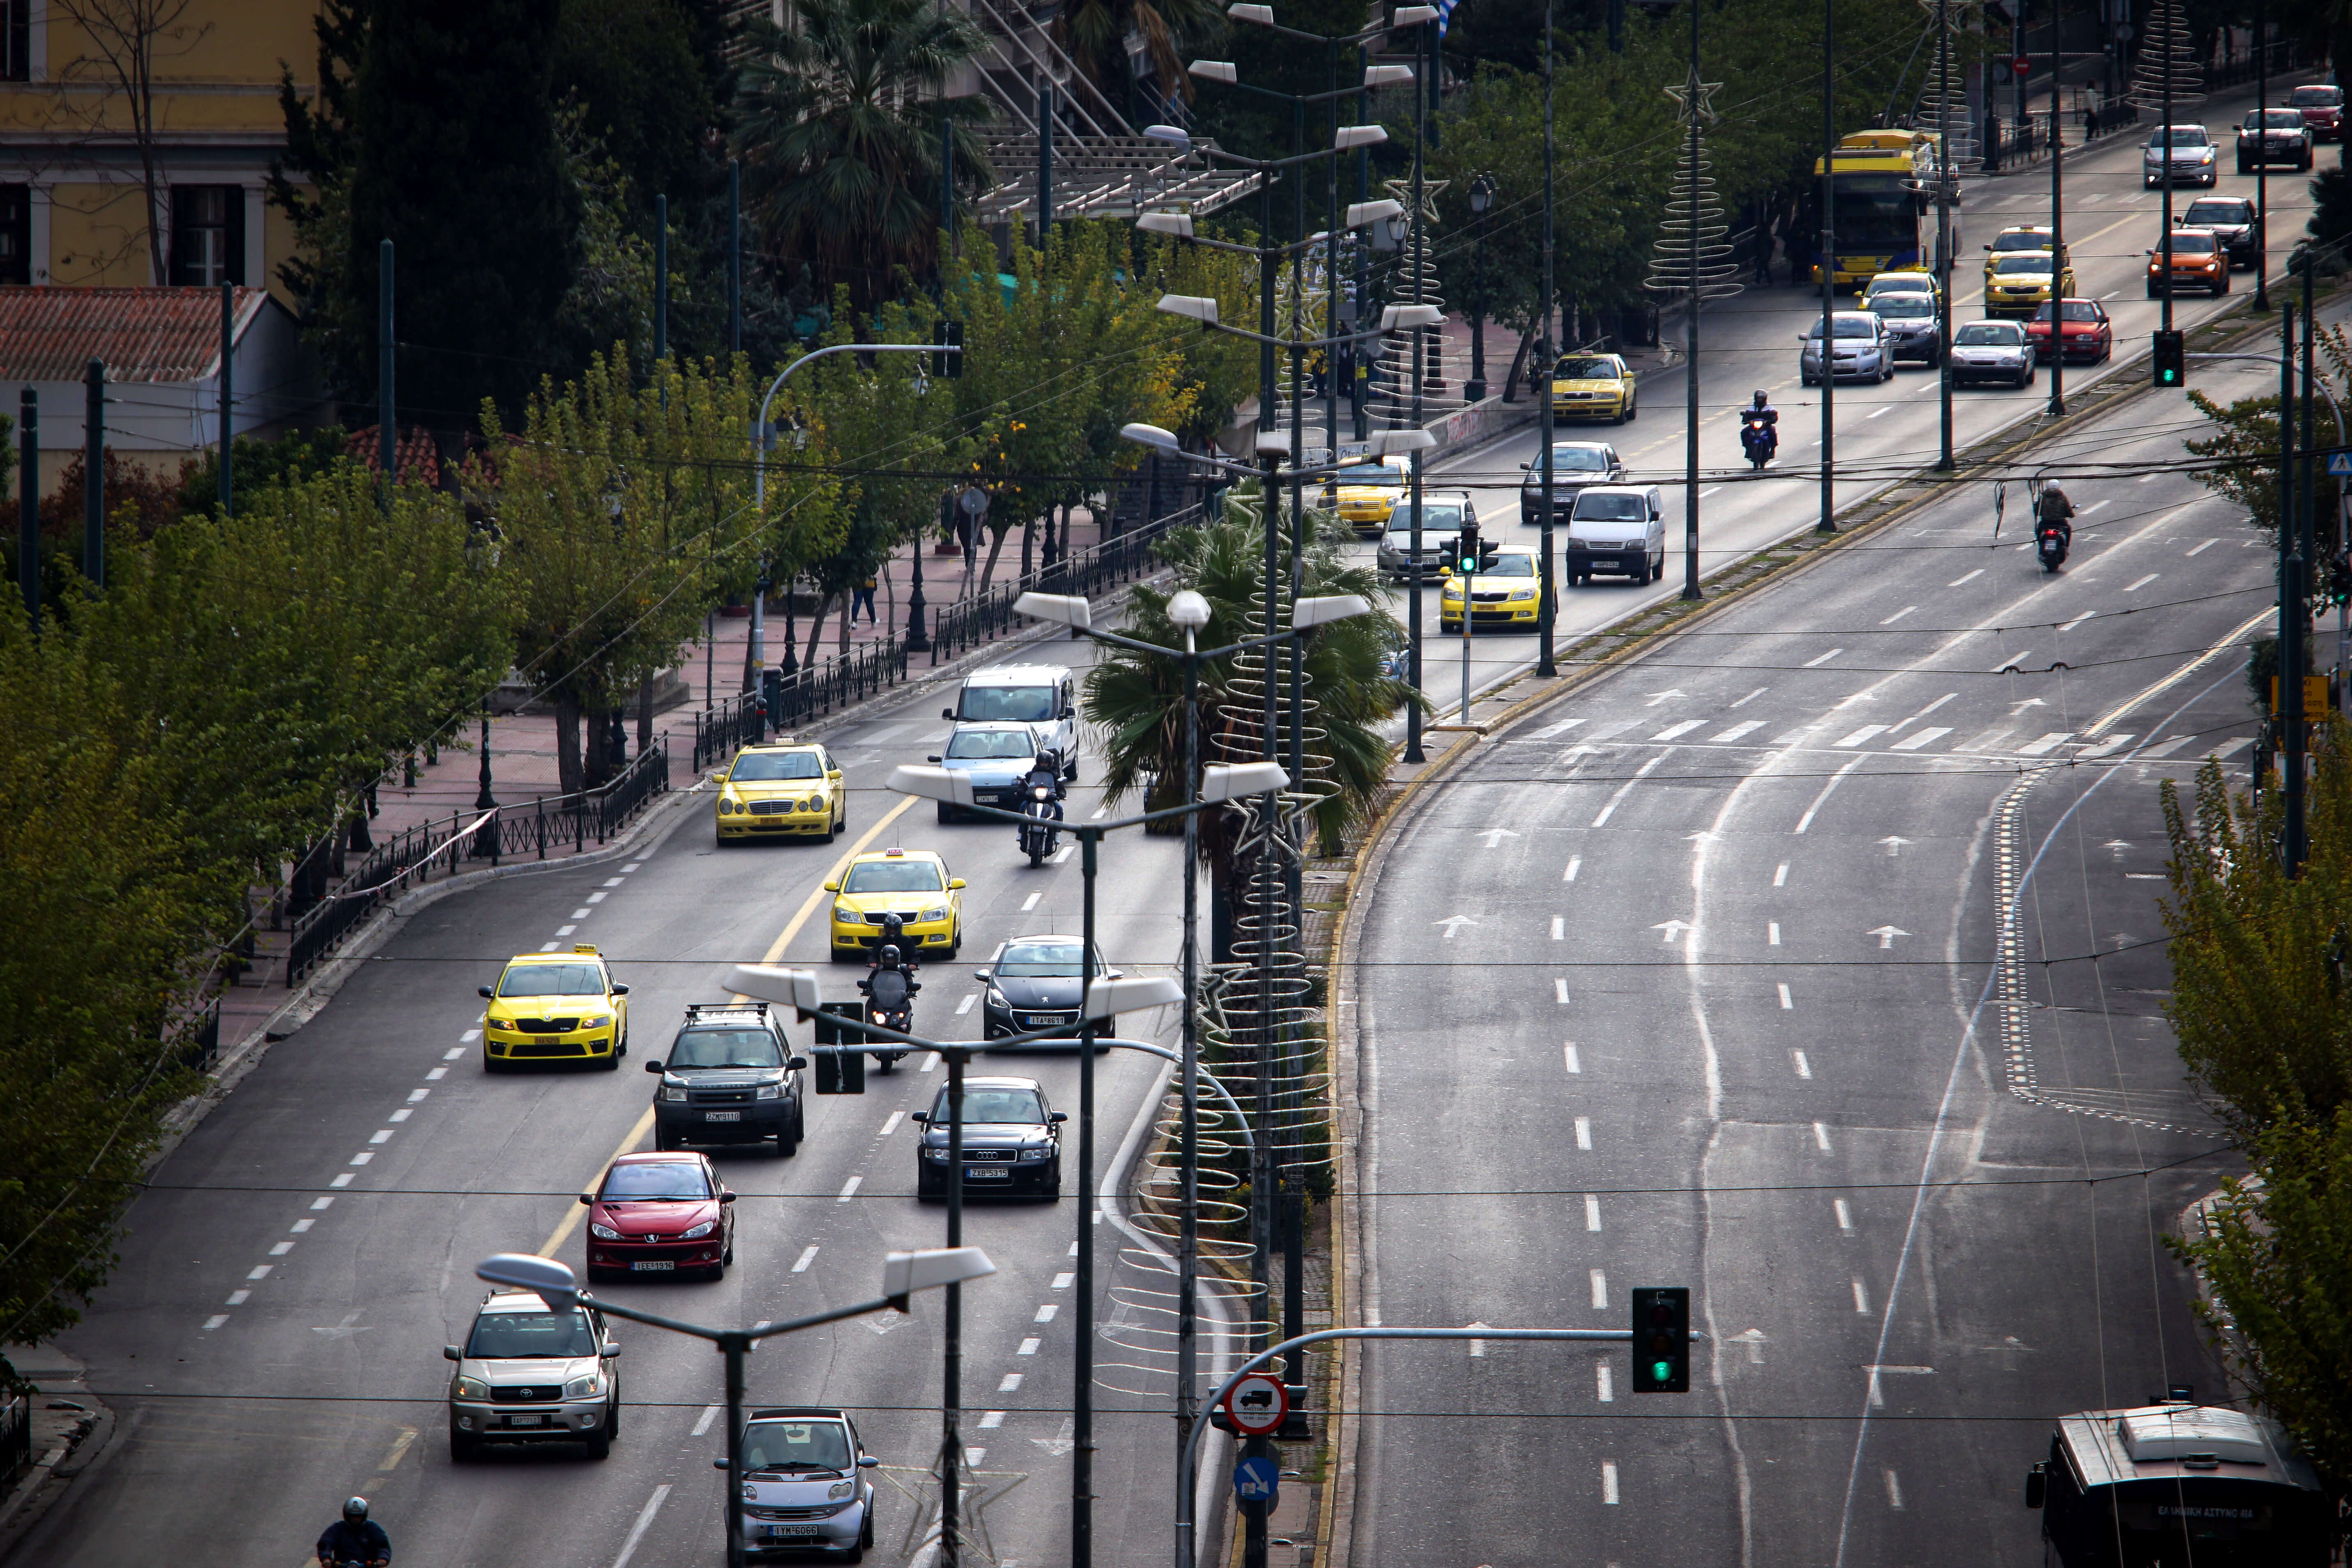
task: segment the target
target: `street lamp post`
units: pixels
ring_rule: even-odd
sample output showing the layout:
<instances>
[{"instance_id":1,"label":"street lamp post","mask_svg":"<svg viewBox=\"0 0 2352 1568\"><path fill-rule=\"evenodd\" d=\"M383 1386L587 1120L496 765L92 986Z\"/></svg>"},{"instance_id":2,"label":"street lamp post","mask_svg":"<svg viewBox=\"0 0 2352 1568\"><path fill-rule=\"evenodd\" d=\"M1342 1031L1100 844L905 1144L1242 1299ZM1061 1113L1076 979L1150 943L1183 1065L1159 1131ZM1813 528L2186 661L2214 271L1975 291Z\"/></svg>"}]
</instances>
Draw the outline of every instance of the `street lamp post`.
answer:
<instances>
[{"instance_id":1,"label":"street lamp post","mask_svg":"<svg viewBox=\"0 0 2352 1568\"><path fill-rule=\"evenodd\" d=\"M1951 154L1951 42L1949 0L1937 0L1937 24L1938 30L1938 90L1942 119L1937 130L1937 231L1939 294L1937 322L1939 417L1939 456L1935 468L1942 473L1955 470L1954 384L1951 363L1954 237L1950 215L1957 183Z\"/></svg>"},{"instance_id":2,"label":"street lamp post","mask_svg":"<svg viewBox=\"0 0 2352 1568\"><path fill-rule=\"evenodd\" d=\"M729 1476L723 1501L729 1568L743 1568L743 1543L741 1536L743 1359L758 1341L886 1310L906 1312L913 1291L945 1287L996 1273L995 1266L980 1248L955 1247L888 1253L886 1257L881 1297L782 1322L764 1322L746 1331L714 1329L601 1299L579 1289L572 1269L560 1261L533 1255L497 1254L478 1265L475 1272L483 1281L538 1294L555 1312L566 1312L583 1303L603 1313L713 1342L726 1358L727 1458L717 1463ZM619 1353L617 1347L600 1347L607 1360Z\"/></svg>"},{"instance_id":3,"label":"street lamp post","mask_svg":"<svg viewBox=\"0 0 2352 1568\"><path fill-rule=\"evenodd\" d=\"M2053 417L2064 415L2063 381L2064 350L2063 323L2065 306L2062 297L2065 256L2063 195L2063 13L2053 0L2051 47L2053 75L2050 125L2051 197L2053 247L2050 296L2052 359L2047 413Z\"/></svg>"},{"instance_id":4,"label":"street lamp post","mask_svg":"<svg viewBox=\"0 0 2352 1568\"><path fill-rule=\"evenodd\" d=\"M1481 172L1468 187L1467 202L1475 224L1475 287L1471 318L1472 338L1472 363L1470 379L1464 388L1465 401L1475 404L1487 395L1484 343L1484 330L1486 316L1486 249L1487 217L1497 189L1493 175Z\"/></svg>"},{"instance_id":5,"label":"street lamp post","mask_svg":"<svg viewBox=\"0 0 2352 1568\"><path fill-rule=\"evenodd\" d=\"M1550 336L1554 319L1555 260L1555 175L1553 4L1546 0L1544 17L1544 192L1539 307L1543 324L1538 339L1541 390L1538 411L1540 489L1538 676L1543 678L1556 677L1555 648L1557 587L1555 576L1555 507L1553 371L1558 360Z\"/></svg>"}]
</instances>

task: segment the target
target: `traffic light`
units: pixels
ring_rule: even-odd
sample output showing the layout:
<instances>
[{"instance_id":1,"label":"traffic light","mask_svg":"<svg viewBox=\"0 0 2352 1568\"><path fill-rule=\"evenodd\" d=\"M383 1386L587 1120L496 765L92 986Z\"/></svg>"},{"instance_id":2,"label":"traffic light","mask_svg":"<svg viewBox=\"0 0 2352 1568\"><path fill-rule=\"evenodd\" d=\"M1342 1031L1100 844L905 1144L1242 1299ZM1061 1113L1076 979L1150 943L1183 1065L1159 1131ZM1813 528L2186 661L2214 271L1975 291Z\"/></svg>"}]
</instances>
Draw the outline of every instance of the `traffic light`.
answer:
<instances>
[{"instance_id":1,"label":"traffic light","mask_svg":"<svg viewBox=\"0 0 2352 1568\"><path fill-rule=\"evenodd\" d=\"M2178 388L2185 385L2185 342L2182 331L2159 329L2154 334L2153 353L2154 385L2163 388Z\"/></svg>"},{"instance_id":2,"label":"traffic light","mask_svg":"<svg viewBox=\"0 0 2352 1568\"><path fill-rule=\"evenodd\" d=\"M1685 1288L1640 1288L1631 1291L1633 1343L1633 1392L1637 1393L1684 1393L1690 1387L1690 1290Z\"/></svg>"},{"instance_id":3,"label":"traffic light","mask_svg":"<svg viewBox=\"0 0 2352 1568\"><path fill-rule=\"evenodd\" d=\"M2352 554L2339 553L2329 563L2326 585L2326 598L2329 603L2340 606L2352 603Z\"/></svg>"},{"instance_id":4,"label":"traffic light","mask_svg":"<svg viewBox=\"0 0 2352 1568\"><path fill-rule=\"evenodd\" d=\"M1478 525L1475 521L1465 521L1461 527L1454 552L1456 572L1465 575L1475 574L1479 567L1481 553L1481 542Z\"/></svg>"},{"instance_id":5,"label":"traffic light","mask_svg":"<svg viewBox=\"0 0 2352 1568\"><path fill-rule=\"evenodd\" d=\"M814 1052L815 1091L820 1094L863 1094L866 1089L866 1054L862 1050L828 1051L821 1049ZM862 1001L829 1004L813 1016L814 1047L863 1046L866 1037L854 1031L843 1029L834 1019L843 1016L864 1020L866 1003Z\"/></svg>"},{"instance_id":6,"label":"traffic light","mask_svg":"<svg viewBox=\"0 0 2352 1568\"><path fill-rule=\"evenodd\" d=\"M936 342L948 346L948 351L939 355L937 373L941 379L959 379L961 374L964 323L953 321L943 321L939 324Z\"/></svg>"}]
</instances>

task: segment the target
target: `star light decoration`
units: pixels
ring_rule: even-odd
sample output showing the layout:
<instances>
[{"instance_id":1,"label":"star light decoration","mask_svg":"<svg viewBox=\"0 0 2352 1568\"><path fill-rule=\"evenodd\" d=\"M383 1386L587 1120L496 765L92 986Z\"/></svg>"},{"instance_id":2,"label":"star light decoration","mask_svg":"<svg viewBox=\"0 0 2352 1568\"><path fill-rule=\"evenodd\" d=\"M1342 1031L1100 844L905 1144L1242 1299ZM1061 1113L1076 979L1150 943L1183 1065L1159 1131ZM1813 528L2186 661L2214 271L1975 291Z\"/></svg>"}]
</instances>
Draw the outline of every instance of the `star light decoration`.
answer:
<instances>
[{"instance_id":1,"label":"star light decoration","mask_svg":"<svg viewBox=\"0 0 2352 1568\"><path fill-rule=\"evenodd\" d=\"M1678 103L1677 122L1686 126L1696 118L1706 124L1713 124L1720 119L1711 106L1711 97L1724 86L1722 82L1707 83L1700 81L1694 69L1682 85L1665 87L1663 91Z\"/></svg>"},{"instance_id":2,"label":"star light decoration","mask_svg":"<svg viewBox=\"0 0 2352 1568\"><path fill-rule=\"evenodd\" d=\"M1437 195L1451 184L1449 180L1425 178L1423 183L1423 199L1421 207L1421 216L1433 226L1439 217L1435 204ZM1387 180L1382 183L1396 200L1409 211L1412 209L1412 183L1410 178Z\"/></svg>"}]
</instances>

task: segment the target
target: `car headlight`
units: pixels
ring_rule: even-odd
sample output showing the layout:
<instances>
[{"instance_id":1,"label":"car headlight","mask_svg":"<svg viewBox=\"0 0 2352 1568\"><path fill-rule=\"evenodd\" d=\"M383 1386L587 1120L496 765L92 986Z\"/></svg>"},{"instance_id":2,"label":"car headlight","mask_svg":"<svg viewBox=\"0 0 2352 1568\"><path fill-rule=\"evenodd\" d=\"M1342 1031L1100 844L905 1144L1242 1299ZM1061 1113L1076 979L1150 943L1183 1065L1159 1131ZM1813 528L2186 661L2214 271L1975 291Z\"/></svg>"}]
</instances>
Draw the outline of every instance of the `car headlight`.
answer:
<instances>
[{"instance_id":1,"label":"car headlight","mask_svg":"<svg viewBox=\"0 0 2352 1568\"><path fill-rule=\"evenodd\" d=\"M992 986L987 990L985 1000L987 1005L1006 1010L1010 1009L1009 1000L1002 991Z\"/></svg>"},{"instance_id":2,"label":"car headlight","mask_svg":"<svg viewBox=\"0 0 2352 1568\"><path fill-rule=\"evenodd\" d=\"M468 1400L486 1401L490 1397L488 1384L481 1380L467 1376L461 1376L457 1379L457 1397Z\"/></svg>"},{"instance_id":3,"label":"car headlight","mask_svg":"<svg viewBox=\"0 0 2352 1568\"><path fill-rule=\"evenodd\" d=\"M613 1022L613 1016L608 1014L587 1017L582 1020L579 1027L585 1030L593 1030L609 1026Z\"/></svg>"},{"instance_id":4,"label":"car headlight","mask_svg":"<svg viewBox=\"0 0 2352 1568\"><path fill-rule=\"evenodd\" d=\"M1040 1145L1032 1147L1024 1147L1018 1152L1019 1159L1025 1161L1035 1161L1046 1159L1052 1152L1050 1146Z\"/></svg>"},{"instance_id":5,"label":"car headlight","mask_svg":"<svg viewBox=\"0 0 2352 1568\"><path fill-rule=\"evenodd\" d=\"M603 1392L600 1377L595 1373L570 1380L565 1385L564 1394L566 1398L583 1398L596 1396Z\"/></svg>"},{"instance_id":6,"label":"car headlight","mask_svg":"<svg viewBox=\"0 0 2352 1568\"><path fill-rule=\"evenodd\" d=\"M2211 162L2215 156L2213 148L2209 147L2204 149L2200 153L2199 161L2203 162Z\"/></svg>"},{"instance_id":7,"label":"car headlight","mask_svg":"<svg viewBox=\"0 0 2352 1568\"><path fill-rule=\"evenodd\" d=\"M589 1228L593 1237L606 1240L620 1240L621 1233L600 1223L592 1222Z\"/></svg>"},{"instance_id":8,"label":"car headlight","mask_svg":"<svg viewBox=\"0 0 2352 1568\"><path fill-rule=\"evenodd\" d=\"M927 1145L922 1149L922 1157L940 1162L946 1159L948 1152L947 1145L943 1144Z\"/></svg>"},{"instance_id":9,"label":"car headlight","mask_svg":"<svg viewBox=\"0 0 2352 1568\"><path fill-rule=\"evenodd\" d=\"M762 1100L774 1100L781 1098L782 1092L782 1084L761 1084L755 1089L754 1099Z\"/></svg>"},{"instance_id":10,"label":"car headlight","mask_svg":"<svg viewBox=\"0 0 2352 1568\"><path fill-rule=\"evenodd\" d=\"M683 1102L688 1098L687 1089L682 1085L665 1083L658 1089L657 1097L660 1100L667 1102Z\"/></svg>"},{"instance_id":11,"label":"car headlight","mask_svg":"<svg viewBox=\"0 0 2352 1568\"><path fill-rule=\"evenodd\" d=\"M716 1220L705 1222L683 1231L680 1236L680 1239L695 1239L710 1234L716 1227Z\"/></svg>"},{"instance_id":12,"label":"car headlight","mask_svg":"<svg viewBox=\"0 0 2352 1568\"><path fill-rule=\"evenodd\" d=\"M1524 587L1514 590L1510 595L1513 601L1522 601L1531 599L1536 595L1533 588Z\"/></svg>"},{"instance_id":13,"label":"car headlight","mask_svg":"<svg viewBox=\"0 0 2352 1568\"><path fill-rule=\"evenodd\" d=\"M733 796L722 796L719 802L719 811L723 814L731 814L737 811L740 804Z\"/></svg>"},{"instance_id":14,"label":"car headlight","mask_svg":"<svg viewBox=\"0 0 2352 1568\"><path fill-rule=\"evenodd\" d=\"M918 918L919 921L926 922L943 921L947 918L948 910L946 905L942 904L922 910Z\"/></svg>"},{"instance_id":15,"label":"car headlight","mask_svg":"<svg viewBox=\"0 0 2352 1568\"><path fill-rule=\"evenodd\" d=\"M859 913L837 903L833 910L832 919L835 923L864 924L864 917Z\"/></svg>"},{"instance_id":16,"label":"car headlight","mask_svg":"<svg viewBox=\"0 0 2352 1568\"><path fill-rule=\"evenodd\" d=\"M854 1493L856 1486L854 1481L845 1480L833 1484L828 1490L828 1500L840 1500L849 1499Z\"/></svg>"}]
</instances>

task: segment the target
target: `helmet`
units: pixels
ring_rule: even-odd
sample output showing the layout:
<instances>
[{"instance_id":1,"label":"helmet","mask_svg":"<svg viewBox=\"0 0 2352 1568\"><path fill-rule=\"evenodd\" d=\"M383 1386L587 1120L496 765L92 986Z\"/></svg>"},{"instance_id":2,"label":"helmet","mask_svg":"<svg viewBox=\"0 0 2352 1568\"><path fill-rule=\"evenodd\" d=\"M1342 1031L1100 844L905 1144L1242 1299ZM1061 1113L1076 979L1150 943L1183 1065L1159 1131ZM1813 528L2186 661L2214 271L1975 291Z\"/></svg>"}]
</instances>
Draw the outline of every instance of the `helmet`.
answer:
<instances>
[{"instance_id":1,"label":"helmet","mask_svg":"<svg viewBox=\"0 0 2352 1568\"><path fill-rule=\"evenodd\" d=\"M901 954L898 945L886 942L879 951L878 961L880 966L884 968L895 968L901 963Z\"/></svg>"},{"instance_id":2,"label":"helmet","mask_svg":"<svg viewBox=\"0 0 2352 1568\"><path fill-rule=\"evenodd\" d=\"M345 1521L353 1523L365 1521L369 1511L369 1503L363 1497L352 1496L343 1503L342 1514Z\"/></svg>"},{"instance_id":3,"label":"helmet","mask_svg":"<svg viewBox=\"0 0 2352 1568\"><path fill-rule=\"evenodd\" d=\"M1760 408L1767 405L1768 400L1766 391L1759 389L1754 393L1752 406Z\"/></svg>"}]
</instances>

